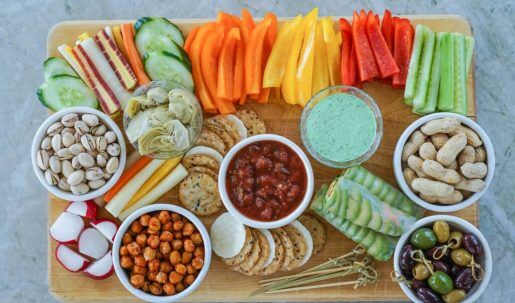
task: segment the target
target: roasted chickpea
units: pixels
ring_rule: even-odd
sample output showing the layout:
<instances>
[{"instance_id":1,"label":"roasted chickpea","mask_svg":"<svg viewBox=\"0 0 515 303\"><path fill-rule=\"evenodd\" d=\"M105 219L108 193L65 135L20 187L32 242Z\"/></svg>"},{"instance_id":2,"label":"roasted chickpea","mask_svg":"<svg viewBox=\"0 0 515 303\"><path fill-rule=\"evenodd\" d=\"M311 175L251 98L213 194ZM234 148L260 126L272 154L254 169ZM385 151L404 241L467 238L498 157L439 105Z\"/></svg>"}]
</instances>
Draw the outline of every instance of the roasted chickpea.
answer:
<instances>
[{"instance_id":1,"label":"roasted chickpea","mask_svg":"<svg viewBox=\"0 0 515 303\"><path fill-rule=\"evenodd\" d=\"M147 271L147 280L151 281L155 281L155 279L157 275L157 271L155 272L151 271Z\"/></svg>"},{"instance_id":2,"label":"roasted chickpea","mask_svg":"<svg viewBox=\"0 0 515 303\"><path fill-rule=\"evenodd\" d=\"M175 221L177 220L181 220L182 216L180 214L173 212L172 212L171 216L171 220Z\"/></svg>"},{"instance_id":3,"label":"roasted chickpea","mask_svg":"<svg viewBox=\"0 0 515 303\"><path fill-rule=\"evenodd\" d=\"M190 236L190 238L193 242L195 245L199 245L203 243L202 237L200 233L198 232L194 233Z\"/></svg>"},{"instance_id":4,"label":"roasted chickpea","mask_svg":"<svg viewBox=\"0 0 515 303\"><path fill-rule=\"evenodd\" d=\"M183 283L181 282L175 285L175 289L177 293L184 291L185 287Z\"/></svg>"},{"instance_id":5,"label":"roasted chickpea","mask_svg":"<svg viewBox=\"0 0 515 303\"><path fill-rule=\"evenodd\" d=\"M193 252L195 250L195 246L192 241L193 240L187 239L183 241L184 250L187 252Z\"/></svg>"},{"instance_id":6,"label":"roasted chickpea","mask_svg":"<svg viewBox=\"0 0 515 303\"><path fill-rule=\"evenodd\" d=\"M156 249L154 249L150 247L146 247L144 250L143 254L145 261L147 261L148 262L153 260L156 259Z\"/></svg>"},{"instance_id":7,"label":"roasted chickpea","mask_svg":"<svg viewBox=\"0 0 515 303\"><path fill-rule=\"evenodd\" d=\"M137 256L137 255L141 254L141 247L136 243L138 242L133 242L129 244L128 243L127 247L129 254L133 256Z\"/></svg>"},{"instance_id":8,"label":"roasted chickpea","mask_svg":"<svg viewBox=\"0 0 515 303\"><path fill-rule=\"evenodd\" d=\"M180 250L183 246L183 241L178 239L174 239L172 242L172 249L175 250Z\"/></svg>"},{"instance_id":9,"label":"roasted chickpea","mask_svg":"<svg viewBox=\"0 0 515 303\"><path fill-rule=\"evenodd\" d=\"M196 247L193 253L193 254L195 257L199 257L203 258L204 256L204 248L202 247Z\"/></svg>"},{"instance_id":10,"label":"roasted chickpea","mask_svg":"<svg viewBox=\"0 0 515 303\"><path fill-rule=\"evenodd\" d=\"M120 264L122 268L130 269L131 268L134 266L134 263L131 257L129 256L122 256L120 259Z\"/></svg>"},{"instance_id":11,"label":"roasted chickpea","mask_svg":"<svg viewBox=\"0 0 515 303\"><path fill-rule=\"evenodd\" d=\"M149 214L145 214L141 216L140 217L139 221L141 225L146 227L147 226L149 225L149 221L151 216Z\"/></svg>"},{"instance_id":12,"label":"roasted chickpea","mask_svg":"<svg viewBox=\"0 0 515 303\"><path fill-rule=\"evenodd\" d=\"M170 222L171 217L169 212L165 210L164 210L159 213L158 218L161 224L165 224L169 222Z\"/></svg>"},{"instance_id":13,"label":"roasted chickpea","mask_svg":"<svg viewBox=\"0 0 515 303\"><path fill-rule=\"evenodd\" d=\"M191 264L187 264L187 273L189 274L193 274L198 270L194 268Z\"/></svg>"},{"instance_id":14,"label":"roasted chickpea","mask_svg":"<svg viewBox=\"0 0 515 303\"><path fill-rule=\"evenodd\" d=\"M124 245L120 247L120 249L119 253L121 256L125 256L129 255L129 252L126 245Z\"/></svg>"},{"instance_id":15,"label":"roasted chickpea","mask_svg":"<svg viewBox=\"0 0 515 303\"><path fill-rule=\"evenodd\" d=\"M186 251L182 253L181 263L186 264L190 263L191 259L192 261L193 256L191 252L188 252Z\"/></svg>"},{"instance_id":16,"label":"roasted chickpea","mask_svg":"<svg viewBox=\"0 0 515 303\"><path fill-rule=\"evenodd\" d=\"M148 229L152 231L159 231L161 227L161 224L158 218L154 217L151 217L149 221L149 225Z\"/></svg>"},{"instance_id":17,"label":"roasted chickpea","mask_svg":"<svg viewBox=\"0 0 515 303\"><path fill-rule=\"evenodd\" d=\"M203 259L199 257L195 257L192 261L192 263L191 263L193 267L197 269L201 269L203 267L204 261Z\"/></svg>"},{"instance_id":18,"label":"roasted chickpea","mask_svg":"<svg viewBox=\"0 0 515 303\"><path fill-rule=\"evenodd\" d=\"M122 239L122 243L125 245L132 243L133 241L132 237L130 233L126 232L123 237Z\"/></svg>"},{"instance_id":19,"label":"roasted chickpea","mask_svg":"<svg viewBox=\"0 0 515 303\"><path fill-rule=\"evenodd\" d=\"M175 270L178 274L183 275L185 275L187 271L187 267L183 264L180 263L175 266Z\"/></svg>"},{"instance_id":20,"label":"roasted chickpea","mask_svg":"<svg viewBox=\"0 0 515 303\"><path fill-rule=\"evenodd\" d=\"M182 231L184 236L189 236L193 234L195 230L195 228L193 224L191 223L186 223L184 226Z\"/></svg>"},{"instance_id":21,"label":"roasted chickpea","mask_svg":"<svg viewBox=\"0 0 515 303\"><path fill-rule=\"evenodd\" d=\"M179 252L180 251L175 250L171 252L170 257L170 263L174 265L179 264L177 263L181 262L181 256Z\"/></svg>"},{"instance_id":22,"label":"roasted chickpea","mask_svg":"<svg viewBox=\"0 0 515 303\"><path fill-rule=\"evenodd\" d=\"M158 272L160 265L160 261L156 259L155 259L147 263L149 271L154 272Z\"/></svg>"},{"instance_id":23,"label":"roasted chickpea","mask_svg":"<svg viewBox=\"0 0 515 303\"><path fill-rule=\"evenodd\" d=\"M196 275L190 274L185 277L184 282L185 284L190 285L194 282L196 278L195 276Z\"/></svg>"},{"instance_id":24,"label":"roasted chickpea","mask_svg":"<svg viewBox=\"0 0 515 303\"><path fill-rule=\"evenodd\" d=\"M168 223L163 224L161 228L164 231L169 231L173 230L173 222L166 222Z\"/></svg>"},{"instance_id":25,"label":"roasted chickpea","mask_svg":"<svg viewBox=\"0 0 515 303\"><path fill-rule=\"evenodd\" d=\"M132 272L133 274L146 275L147 272L147 268L145 266L141 266L135 265L132 270Z\"/></svg>"},{"instance_id":26,"label":"roasted chickpea","mask_svg":"<svg viewBox=\"0 0 515 303\"><path fill-rule=\"evenodd\" d=\"M141 288L145 283L145 279L144 275L139 274L135 274L130 277L130 282L133 286L137 288Z\"/></svg>"},{"instance_id":27,"label":"roasted chickpea","mask_svg":"<svg viewBox=\"0 0 515 303\"><path fill-rule=\"evenodd\" d=\"M139 255L134 257L134 261L135 265L139 266L144 267L147 265L147 261L145 259L143 255Z\"/></svg>"},{"instance_id":28,"label":"roasted chickpea","mask_svg":"<svg viewBox=\"0 0 515 303\"><path fill-rule=\"evenodd\" d=\"M161 262L159 269L160 272L169 273L173 270L173 267L171 263L167 261L162 261L164 262Z\"/></svg>"},{"instance_id":29,"label":"roasted chickpea","mask_svg":"<svg viewBox=\"0 0 515 303\"><path fill-rule=\"evenodd\" d=\"M145 292L149 292L150 281L149 283L149 281L145 281L145 282L141 289Z\"/></svg>"},{"instance_id":30,"label":"roasted chickpea","mask_svg":"<svg viewBox=\"0 0 515 303\"><path fill-rule=\"evenodd\" d=\"M167 295L172 295L176 293L175 286L171 283L165 283L163 286L163 292Z\"/></svg>"},{"instance_id":31,"label":"roasted chickpea","mask_svg":"<svg viewBox=\"0 0 515 303\"><path fill-rule=\"evenodd\" d=\"M151 248L155 249L159 246L160 240L159 241L159 236L155 235L152 235L147 238L147 243Z\"/></svg>"},{"instance_id":32,"label":"roasted chickpea","mask_svg":"<svg viewBox=\"0 0 515 303\"><path fill-rule=\"evenodd\" d=\"M162 254L166 254L170 252L171 251L171 247L169 242L161 242L159 245L159 250Z\"/></svg>"},{"instance_id":33,"label":"roasted chickpea","mask_svg":"<svg viewBox=\"0 0 515 303\"><path fill-rule=\"evenodd\" d=\"M172 271L169 275L169 281L174 284L176 284L182 281L183 277L184 276L180 274L175 271Z\"/></svg>"},{"instance_id":34,"label":"roasted chickpea","mask_svg":"<svg viewBox=\"0 0 515 303\"><path fill-rule=\"evenodd\" d=\"M163 291L162 286L161 284L157 282L153 282L149 287L150 293L154 295L161 295Z\"/></svg>"},{"instance_id":35,"label":"roasted chickpea","mask_svg":"<svg viewBox=\"0 0 515 303\"><path fill-rule=\"evenodd\" d=\"M136 241L140 247L145 248L147 245L147 235L142 233L141 233L136 236Z\"/></svg>"},{"instance_id":36,"label":"roasted chickpea","mask_svg":"<svg viewBox=\"0 0 515 303\"><path fill-rule=\"evenodd\" d=\"M163 272L158 272L156 276L155 282L156 281L160 283L164 283L168 282L168 274L167 274Z\"/></svg>"},{"instance_id":37,"label":"roasted chickpea","mask_svg":"<svg viewBox=\"0 0 515 303\"><path fill-rule=\"evenodd\" d=\"M159 231L152 230L148 228L147 227L146 233L149 235L158 235L159 233Z\"/></svg>"},{"instance_id":38,"label":"roasted chickpea","mask_svg":"<svg viewBox=\"0 0 515 303\"><path fill-rule=\"evenodd\" d=\"M160 241L169 242L173 240L174 238L174 234L172 232L168 231L163 231L159 237Z\"/></svg>"},{"instance_id":39,"label":"roasted chickpea","mask_svg":"<svg viewBox=\"0 0 515 303\"><path fill-rule=\"evenodd\" d=\"M181 231L184 225L184 222L180 220L178 220L173 222L173 230L177 231Z\"/></svg>"},{"instance_id":40,"label":"roasted chickpea","mask_svg":"<svg viewBox=\"0 0 515 303\"><path fill-rule=\"evenodd\" d=\"M134 221L131 225L130 230L131 228L131 231L137 234L141 233L141 232L143 228L140 222L138 221Z\"/></svg>"},{"instance_id":41,"label":"roasted chickpea","mask_svg":"<svg viewBox=\"0 0 515 303\"><path fill-rule=\"evenodd\" d=\"M174 238L178 239L182 239L183 237L183 235L181 231L176 231L178 232L174 232Z\"/></svg>"},{"instance_id":42,"label":"roasted chickpea","mask_svg":"<svg viewBox=\"0 0 515 303\"><path fill-rule=\"evenodd\" d=\"M156 258L159 260L163 259L164 256L163 255L160 251L156 250Z\"/></svg>"}]
</instances>

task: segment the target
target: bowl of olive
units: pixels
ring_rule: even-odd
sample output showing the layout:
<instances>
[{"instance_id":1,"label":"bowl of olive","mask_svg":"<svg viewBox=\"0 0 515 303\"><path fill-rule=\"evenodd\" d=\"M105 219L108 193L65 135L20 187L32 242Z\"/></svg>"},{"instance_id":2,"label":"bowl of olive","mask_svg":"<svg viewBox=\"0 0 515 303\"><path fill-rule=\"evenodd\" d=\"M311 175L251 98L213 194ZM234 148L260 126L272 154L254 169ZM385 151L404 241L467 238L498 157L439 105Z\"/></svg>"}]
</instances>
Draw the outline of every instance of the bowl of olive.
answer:
<instances>
[{"instance_id":1,"label":"bowl of olive","mask_svg":"<svg viewBox=\"0 0 515 303\"><path fill-rule=\"evenodd\" d=\"M398 241L394 254L394 264L395 276L405 294L414 302L444 302L448 303L463 302L474 302L485 290L490 280L492 269L492 257L488 243L480 231L474 226L468 222L455 216L443 215L435 215L418 220Z\"/></svg>"}]
</instances>

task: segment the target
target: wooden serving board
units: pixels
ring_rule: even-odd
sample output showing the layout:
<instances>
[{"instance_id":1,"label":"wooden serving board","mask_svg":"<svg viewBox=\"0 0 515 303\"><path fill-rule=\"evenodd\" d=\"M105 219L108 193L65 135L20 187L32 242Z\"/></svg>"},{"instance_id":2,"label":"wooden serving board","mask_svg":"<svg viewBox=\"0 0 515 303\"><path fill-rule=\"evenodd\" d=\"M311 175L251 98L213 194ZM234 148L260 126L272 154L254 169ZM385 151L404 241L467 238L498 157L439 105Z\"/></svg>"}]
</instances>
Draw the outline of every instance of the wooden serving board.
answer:
<instances>
[{"instance_id":1,"label":"wooden serving board","mask_svg":"<svg viewBox=\"0 0 515 303\"><path fill-rule=\"evenodd\" d=\"M354 290L350 287L343 287L270 295L248 296L256 288L260 277L248 277L228 270L214 253L208 275L199 288L184 301L202 302L285 301L333 301L378 300L407 300L399 286L390 280L390 273L393 269L393 261L375 263L380 275L379 283ZM390 85L377 82L365 85L364 90L377 102L383 115L384 131L382 142L378 150L364 165L368 169L391 184L396 184L392 166L392 159L394 147L401 134L408 125L418 118L403 102L403 90L392 89ZM54 257L56 242L48 237L48 277L49 291L61 301L78 302L129 302L138 301L121 284L115 274L106 280L98 281L90 279L79 273L71 273L62 268ZM301 146L299 126L301 111L300 106L291 106L279 100L273 100L267 104L248 103L244 106L254 109L266 122L269 133L276 133L290 138ZM75 21L59 23L52 28L48 36L47 52L49 56L59 56L57 46L64 43L73 45L79 34L83 32L95 33L105 26L119 24L124 21ZM327 235L327 242L322 252L310 260L303 268L308 268L349 251L356 245L326 223ZM420 23L428 25L433 31L453 31L471 35L471 29L467 21L458 16L444 15L440 16L405 16L412 20L414 24ZM322 183L329 183L340 171L326 167L311 159L315 174L316 188ZM48 213L48 227L52 224L68 203L53 196L49 196ZM469 97L468 115L474 118L476 113L473 68L467 82L467 93ZM211 20L205 19L173 20L186 36L194 27ZM453 214L478 225L478 206L474 205ZM178 203L176 188L162 197L159 202ZM205 218L204 222L208 228L214 218ZM108 217L107 212L102 209L100 216Z\"/></svg>"}]
</instances>

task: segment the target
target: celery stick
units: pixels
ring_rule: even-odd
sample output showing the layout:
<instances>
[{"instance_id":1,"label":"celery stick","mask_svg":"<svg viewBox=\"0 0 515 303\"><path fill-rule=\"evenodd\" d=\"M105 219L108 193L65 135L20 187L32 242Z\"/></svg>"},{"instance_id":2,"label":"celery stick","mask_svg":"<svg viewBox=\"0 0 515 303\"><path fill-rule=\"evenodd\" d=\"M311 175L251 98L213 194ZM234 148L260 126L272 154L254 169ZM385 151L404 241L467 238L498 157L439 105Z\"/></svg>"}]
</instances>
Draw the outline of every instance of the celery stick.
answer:
<instances>
[{"instance_id":1,"label":"celery stick","mask_svg":"<svg viewBox=\"0 0 515 303\"><path fill-rule=\"evenodd\" d=\"M470 69L470 67L472 60L473 53L475 41L473 37L466 36L465 38L465 42L466 62L466 72L467 76L468 76Z\"/></svg>"},{"instance_id":2,"label":"celery stick","mask_svg":"<svg viewBox=\"0 0 515 303\"><path fill-rule=\"evenodd\" d=\"M443 111L450 111L453 109L454 85L454 71L453 56L454 50L453 41L451 33L446 32L442 33L441 46L441 64L440 81L438 97L438 110Z\"/></svg>"},{"instance_id":3,"label":"celery stick","mask_svg":"<svg viewBox=\"0 0 515 303\"><path fill-rule=\"evenodd\" d=\"M435 48L434 55L431 68L431 73L425 106L416 112L420 114L427 114L435 112L438 95L440 81L441 61L441 41L444 33L438 33L436 39L436 43Z\"/></svg>"},{"instance_id":4,"label":"celery stick","mask_svg":"<svg viewBox=\"0 0 515 303\"><path fill-rule=\"evenodd\" d=\"M430 79L432 63L434 54L435 42L435 33L428 28L425 31L424 43L422 51L421 61L419 65L419 69L417 77L415 95L413 99L413 111L416 112L420 111L426 104L426 98Z\"/></svg>"},{"instance_id":5,"label":"celery stick","mask_svg":"<svg viewBox=\"0 0 515 303\"><path fill-rule=\"evenodd\" d=\"M454 46L454 55L453 53L454 61L454 106L452 111L463 115L467 115L467 94L466 90L467 82L466 65L465 42L465 36L461 34L457 33L452 33L453 38L452 38Z\"/></svg>"},{"instance_id":6,"label":"celery stick","mask_svg":"<svg viewBox=\"0 0 515 303\"><path fill-rule=\"evenodd\" d=\"M424 34L426 29L428 29L426 26L418 24L415 31L415 36L412 49L412 52L409 65L408 70L404 95L405 103L411 106L413 105L413 99L415 95L416 82L416 78L418 73L419 66L419 62L421 57L421 53L424 40Z\"/></svg>"}]
</instances>

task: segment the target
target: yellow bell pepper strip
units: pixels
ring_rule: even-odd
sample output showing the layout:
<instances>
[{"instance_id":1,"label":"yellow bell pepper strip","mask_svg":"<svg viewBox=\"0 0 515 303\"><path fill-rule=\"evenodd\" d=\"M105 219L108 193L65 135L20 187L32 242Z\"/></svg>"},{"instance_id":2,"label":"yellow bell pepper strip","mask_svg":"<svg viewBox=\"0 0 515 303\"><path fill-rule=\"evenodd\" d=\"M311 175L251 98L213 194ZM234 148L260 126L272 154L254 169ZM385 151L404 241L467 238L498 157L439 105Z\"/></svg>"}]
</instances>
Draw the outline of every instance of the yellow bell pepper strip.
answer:
<instances>
[{"instance_id":1,"label":"yellow bell pepper strip","mask_svg":"<svg viewBox=\"0 0 515 303\"><path fill-rule=\"evenodd\" d=\"M287 103L292 104L297 104L296 83L296 78L297 68L302 47L302 44L308 23L308 21L314 17L316 19L318 12L318 8L315 8L303 18L298 27L293 38L290 49L289 54L286 58L286 63L284 75L281 87L281 90L283 97Z\"/></svg>"},{"instance_id":2,"label":"yellow bell pepper strip","mask_svg":"<svg viewBox=\"0 0 515 303\"><path fill-rule=\"evenodd\" d=\"M317 7L314 14L309 14L306 16L307 20L306 30L304 35L303 44L298 64L296 76L297 103L304 107L312 94L313 64L314 60L316 28L318 13Z\"/></svg>"},{"instance_id":3,"label":"yellow bell pepper strip","mask_svg":"<svg viewBox=\"0 0 515 303\"><path fill-rule=\"evenodd\" d=\"M265 67L263 78L263 88L274 87L280 87L282 83L285 72L286 62L285 58L287 58L289 54L295 34L302 19L301 15L299 15L292 20L283 24L279 31L279 32Z\"/></svg>"},{"instance_id":4,"label":"yellow bell pepper strip","mask_svg":"<svg viewBox=\"0 0 515 303\"><path fill-rule=\"evenodd\" d=\"M326 49L327 57L327 61L330 80L330 85L336 85L341 84L340 65L341 65L340 50L338 39L339 35L335 32L334 27L333 21L331 17L326 17L321 19L323 30L324 40Z\"/></svg>"},{"instance_id":5,"label":"yellow bell pepper strip","mask_svg":"<svg viewBox=\"0 0 515 303\"><path fill-rule=\"evenodd\" d=\"M315 94L322 89L330 85L330 78L327 60L328 62L326 45L324 41L323 29L323 25L321 21L319 21L316 26L315 49L315 53L313 71L313 94Z\"/></svg>"},{"instance_id":6,"label":"yellow bell pepper strip","mask_svg":"<svg viewBox=\"0 0 515 303\"><path fill-rule=\"evenodd\" d=\"M117 25L112 28L113 34L116 44L125 58L128 60L128 55L124 45L122 35L120 26Z\"/></svg>"}]
</instances>

